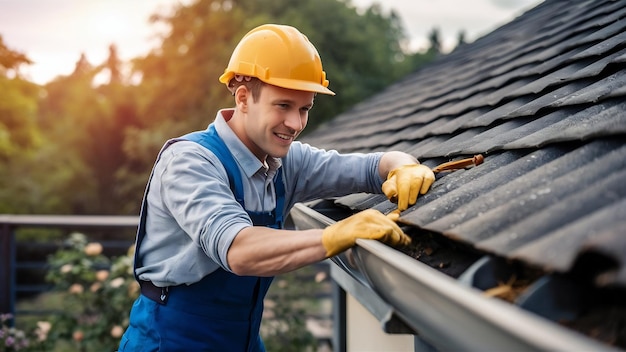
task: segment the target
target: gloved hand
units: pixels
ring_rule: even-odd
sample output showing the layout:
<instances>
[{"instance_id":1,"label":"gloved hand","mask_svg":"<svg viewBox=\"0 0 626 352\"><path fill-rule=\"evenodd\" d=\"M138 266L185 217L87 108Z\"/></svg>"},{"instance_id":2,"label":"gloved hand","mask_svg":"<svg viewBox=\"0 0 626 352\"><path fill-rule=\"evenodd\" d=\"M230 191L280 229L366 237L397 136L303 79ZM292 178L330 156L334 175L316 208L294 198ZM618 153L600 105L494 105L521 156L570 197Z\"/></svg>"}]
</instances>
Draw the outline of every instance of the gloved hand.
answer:
<instances>
[{"instance_id":1,"label":"gloved hand","mask_svg":"<svg viewBox=\"0 0 626 352\"><path fill-rule=\"evenodd\" d=\"M326 256L331 257L355 245L356 239L360 238L367 239L374 239L393 246L398 245L405 245L409 244L411 240L395 222L377 210L371 209L367 209L329 226L323 230L322 241L323 245L326 250Z\"/></svg>"},{"instance_id":2,"label":"gloved hand","mask_svg":"<svg viewBox=\"0 0 626 352\"><path fill-rule=\"evenodd\" d=\"M435 179L433 171L427 166L419 164L413 164L399 167L389 172L387 179L382 186L382 190L389 200L398 204L398 210L403 211L407 209L409 205L413 205L417 200L419 194L425 194L429 189Z\"/></svg>"}]
</instances>

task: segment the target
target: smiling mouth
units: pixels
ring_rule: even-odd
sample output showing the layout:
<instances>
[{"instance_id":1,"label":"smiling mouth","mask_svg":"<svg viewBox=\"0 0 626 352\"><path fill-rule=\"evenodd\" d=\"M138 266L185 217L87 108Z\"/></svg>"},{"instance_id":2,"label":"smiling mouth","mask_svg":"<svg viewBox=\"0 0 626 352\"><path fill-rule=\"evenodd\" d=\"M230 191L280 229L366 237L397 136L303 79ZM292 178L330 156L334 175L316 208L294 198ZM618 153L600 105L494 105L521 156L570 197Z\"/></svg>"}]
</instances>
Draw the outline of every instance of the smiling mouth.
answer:
<instances>
[{"instance_id":1,"label":"smiling mouth","mask_svg":"<svg viewBox=\"0 0 626 352\"><path fill-rule=\"evenodd\" d=\"M282 139L287 141L295 139L293 135L289 135L276 133L274 134L281 139Z\"/></svg>"}]
</instances>

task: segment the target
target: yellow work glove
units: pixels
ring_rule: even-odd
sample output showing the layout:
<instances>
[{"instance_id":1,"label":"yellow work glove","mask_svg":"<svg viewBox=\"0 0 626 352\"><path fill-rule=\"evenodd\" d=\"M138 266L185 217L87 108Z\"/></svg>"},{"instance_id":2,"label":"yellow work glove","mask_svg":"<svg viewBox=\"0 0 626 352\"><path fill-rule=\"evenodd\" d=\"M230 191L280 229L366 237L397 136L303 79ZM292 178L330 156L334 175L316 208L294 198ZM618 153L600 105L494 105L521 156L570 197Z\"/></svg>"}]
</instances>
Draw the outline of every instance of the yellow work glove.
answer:
<instances>
[{"instance_id":1,"label":"yellow work glove","mask_svg":"<svg viewBox=\"0 0 626 352\"><path fill-rule=\"evenodd\" d=\"M429 189L435 179L434 173L429 167L419 164L413 164L399 167L389 172L387 179L382 186L382 190L389 200L398 204L398 210L403 211L416 202L419 194L425 194Z\"/></svg>"},{"instance_id":2,"label":"yellow work glove","mask_svg":"<svg viewBox=\"0 0 626 352\"><path fill-rule=\"evenodd\" d=\"M325 228L322 235L322 241L323 245L326 250L326 256L331 257L355 245L357 238L370 239L374 239L393 246L410 244L411 240L395 222L377 210L369 209L358 213Z\"/></svg>"}]
</instances>

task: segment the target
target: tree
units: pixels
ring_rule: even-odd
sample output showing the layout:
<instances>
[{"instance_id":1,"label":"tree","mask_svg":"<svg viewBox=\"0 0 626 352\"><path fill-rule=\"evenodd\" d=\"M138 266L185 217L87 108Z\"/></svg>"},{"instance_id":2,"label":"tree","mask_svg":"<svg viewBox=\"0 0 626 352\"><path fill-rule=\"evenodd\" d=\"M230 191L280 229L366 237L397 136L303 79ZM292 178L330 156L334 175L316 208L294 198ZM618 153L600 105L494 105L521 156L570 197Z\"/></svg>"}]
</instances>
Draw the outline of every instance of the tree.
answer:
<instances>
[{"instance_id":1,"label":"tree","mask_svg":"<svg viewBox=\"0 0 626 352\"><path fill-rule=\"evenodd\" d=\"M25 55L19 52L9 49L6 45L1 35L0 36L0 76L7 77L12 76L19 77L19 69L23 64L29 65L33 62Z\"/></svg>"},{"instance_id":2,"label":"tree","mask_svg":"<svg viewBox=\"0 0 626 352\"><path fill-rule=\"evenodd\" d=\"M441 53L442 51L442 46L440 37L440 33L439 29L435 27L430 32L428 37L429 37L430 46L429 47L428 52L434 53L436 55Z\"/></svg>"},{"instance_id":3,"label":"tree","mask_svg":"<svg viewBox=\"0 0 626 352\"><path fill-rule=\"evenodd\" d=\"M0 35L0 93L0 139L0 158L9 156L21 150L29 149L37 143L38 136L35 130L37 108L36 101L38 90L35 85L19 78L18 70L21 65L33 63L25 55L10 49L5 45Z\"/></svg>"},{"instance_id":4,"label":"tree","mask_svg":"<svg viewBox=\"0 0 626 352\"><path fill-rule=\"evenodd\" d=\"M26 177L37 167L36 151L43 146L42 136L37 124L38 107L37 102L42 90L38 86L21 78L18 71L20 65L27 65L33 63L25 55L7 48L0 36L0 93L0 147L0 212L25 212L40 200L34 196L40 188L31 182L32 180Z\"/></svg>"},{"instance_id":5,"label":"tree","mask_svg":"<svg viewBox=\"0 0 626 352\"><path fill-rule=\"evenodd\" d=\"M42 100L41 126L47 130L46 136L56 142L50 147L65 151L55 158L64 164L65 171L55 170L49 174L67 176L57 179L56 187L64 199L64 211L76 214L119 214L126 204L129 197L136 201L135 196L129 196L119 184L117 175L122 166L126 164L126 154L122 151L127 128L137 124L135 96L136 87L123 85L123 78L120 68L121 62L117 57L115 46L111 44L109 58L102 64L94 66L89 64L83 54L78 61L75 71L67 77L59 77L45 86L47 94ZM96 87L93 79L103 70L108 70L111 74L109 83ZM76 192L75 184L81 184L80 192Z\"/></svg>"},{"instance_id":6,"label":"tree","mask_svg":"<svg viewBox=\"0 0 626 352\"><path fill-rule=\"evenodd\" d=\"M107 60L104 65L108 70L110 75L109 82L111 84L118 84L122 82L121 61L118 57L117 51L117 47L112 43L109 47L109 55Z\"/></svg>"},{"instance_id":7,"label":"tree","mask_svg":"<svg viewBox=\"0 0 626 352\"><path fill-rule=\"evenodd\" d=\"M75 63L75 68L71 76L77 77L81 77L85 76L90 75L93 70L93 66L91 65L87 59L85 54L81 53L79 60Z\"/></svg>"},{"instance_id":8,"label":"tree","mask_svg":"<svg viewBox=\"0 0 626 352\"><path fill-rule=\"evenodd\" d=\"M93 124L105 125L106 115L106 102L99 98L93 89L91 83L96 73L95 69L82 56L77 62L75 71L70 76L59 76L44 86L47 94L40 100L40 127L46 131L45 138L46 148L39 151L40 157L46 160L39 168L49 176L47 186L54 190L54 195L49 198L58 198L56 212L77 214L96 213L99 201L96 195L96 187L95 174L89 161L95 159L91 152L94 139L91 134L87 132ZM75 187L80 184L80 188Z\"/></svg>"},{"instance_id":9,"label":"tree","mask_svg":"<svg viewBox=\"0 0 626 352\"><path fill-rule=\"evenodd\" d=\"M464 30L460 30L458 33L457 40L457 47L459 47L465 44L466 44L466 33Z\"/></svg>"}]
</instances>

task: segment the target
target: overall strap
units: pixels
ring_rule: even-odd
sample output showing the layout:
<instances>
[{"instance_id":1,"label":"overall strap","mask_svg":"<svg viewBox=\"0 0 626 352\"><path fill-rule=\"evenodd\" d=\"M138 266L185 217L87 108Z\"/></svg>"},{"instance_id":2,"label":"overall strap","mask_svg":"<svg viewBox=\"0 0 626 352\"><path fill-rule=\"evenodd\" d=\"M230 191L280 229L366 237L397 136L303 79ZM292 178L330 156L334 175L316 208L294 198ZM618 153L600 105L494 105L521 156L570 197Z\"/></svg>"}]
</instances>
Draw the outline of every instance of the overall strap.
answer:
<instances>
[{"instance_id":1,"label":"overall strap","mask_svg":"<svg viewBox=\"0 0 626 352\"><path fill-rule=\"evenodd\" d=\"M218 158L226 170L228 177L231 189L238 203L245 209L243 186L240 172L236 162L223 140L219 136L213 124L211 124L207 130L191 132L177 139L180 140L186 140L195 142L212 151Z\"/></svg>"},{"instance_id":2,"label":"overall strap","mask_svg":"<svg viewBox=\"0 0 626 352\"><path fill-rule=\"evenodd\" d=\"M280 168L277 173L277 175L274 183L276 195L276 207L274 211L275 215L275 220L276 228L282 229L284 225L284 220L285 194L285 186L283 181L282 172L282 168Z\"/></svg>"},{"instance_id":3,"label":"overall strap","mask_svg":"<svg viewBox=\"0 0 626 352\"><path fill-rule=\"evenodd\" d=\"M243 187L241 175L237 163L224 142L219 136L213 124L211 124L207 130L192 132L179 138L179 139L193 141L212 151L219 159L226 170L229 180L231 189L238 203L240 203L249 215L254 225L261 226L267 226L275 228L282 228L284 224L284 217L285 189L282 174L282 168L278 169L274 182L276 197L276 208L271 212L257 212L249 211L245 208Z\"/></svg>"},{"instance_id":4,"label":"overall strap","mask_svg":"<svg viewBox=\"0 0 626 352\"><path fill-rule=\"evenodd\" d=\"M142 240L145 235L146 231L146 222L148 206L147 198L150 187L151 181L153 177L154 173L154 165L146 186L142 200L142 203L140 213L140 220L138 226L135 243L134 260L134 267L133 271L135 279L139 282L140 281L136 271L137 268L142 266L140 258L138 254L140 245ZM164 150L177 140L169 140L162 148L159 153L155 162L155 166L159 160Z\"/></svg>"},{"instance_id":5,"label":"overall strap","mask_svg":"<svg viewBox=\"0 0 626 352\"><path fill-rule=\"evenodd\" d=\"M274 181L276 196L276 206L272 212L260 212L250 211L245 208L242 180L238 165L222 139L218 135L214 126L210 125L206 131L193 132L181 137L180 139L196 142L214 153L219 159L227 172L231 190L237 200L248 214L254 225L259 226L266 226L281 229L284 224L283 217L285 197L285 189L282 174L282 168L279 168ZM217 277L215 273L206 277L203 281L211 282L218 280L221 285L229 281L228 287L248 287L253 286L252 293L251 309L249 318L250 324L248 328L248 351L256 350L263 309L263 300L274 277L241 277L218 270Z\"/></svg>"},{"instance_id":6,"label":"overall strap","mask_svg":"<svg viewBox=\"0 0 626 352\"><path fill-rule=\"evenodd\" d=\"M238 203L245 209L243 185L240 171L234 158L223 141L219 136L213 124L211 124L207 130L191 132L181 137L169 140L163 147L160 152L155 163L158 162L164 150L174 143L179 141L186 140L195 142L212 151L219 159L226 170L228 176L230 187ZM282 167L278 171L274 182L276 194L276 207L273 212L269 213L255 212L247 211L255 225L262 226L267 226L275 228L282 228L284 224L284 219L285 189L282 174ZM147 215L147 197L151 181L154 174L154 168L153 168L144 193L140 214L140 221L138 227L136 239L136 246L134 256L134 269L142 266L139 255L139 247L146 232L145 228ZM135 271L135 279L139 280Z\"/></svg>"}]
</instances>

